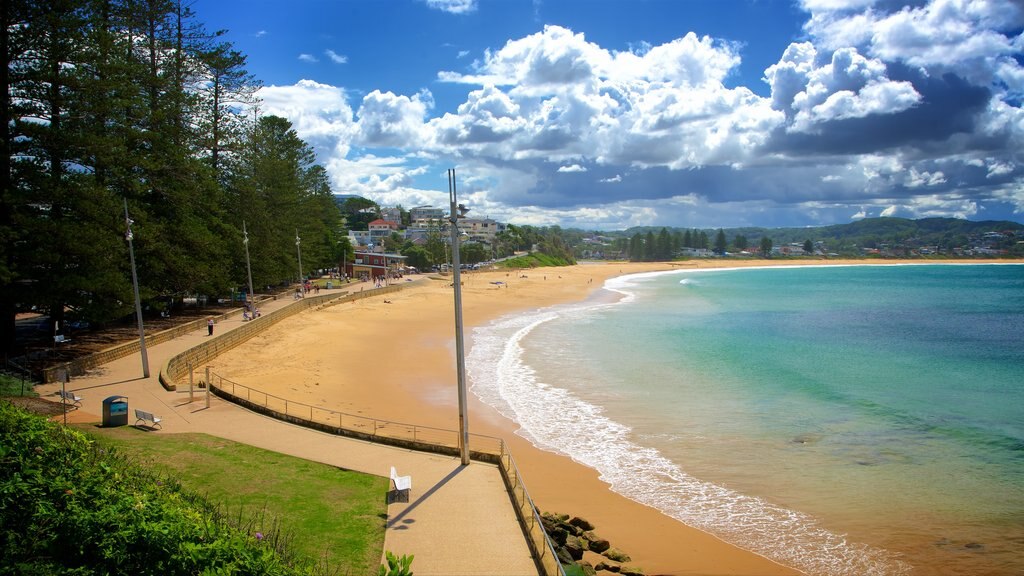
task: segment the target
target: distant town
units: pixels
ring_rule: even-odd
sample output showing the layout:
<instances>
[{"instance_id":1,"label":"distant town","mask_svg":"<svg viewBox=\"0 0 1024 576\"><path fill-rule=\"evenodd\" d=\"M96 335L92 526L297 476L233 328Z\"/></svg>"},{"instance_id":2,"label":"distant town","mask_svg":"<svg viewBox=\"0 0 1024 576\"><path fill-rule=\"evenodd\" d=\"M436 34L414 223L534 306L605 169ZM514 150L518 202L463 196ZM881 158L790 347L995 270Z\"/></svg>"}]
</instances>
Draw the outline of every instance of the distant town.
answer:
<instances>
[{"instance_id":1,"label":"distant town","mask_svg":"<svg viewBox=\"0 0 1024 576\"><path fill-rule=\"evenodd\" d=\"M527 251L553 252L568 259L631 260L660 260L733 257L746 258L851 257L909 258L999 258L1024 256L1024 224L1001 221L976 222L949 218L911 220L899 218L873 218L840 225L811 228L742 228L716 229L665 227L642 227L619 231L592 231L510 224L487 217L462 217L458 221L463 263L470 265ZM402 207L381 207L361 197L335 196L344 217L348 240L358 261L366 258L365 254L387 254L411 261L406 264L418 269L436 269L449 263L449 216L446 209L432 206Z\"/></svg>"}]
</instances>

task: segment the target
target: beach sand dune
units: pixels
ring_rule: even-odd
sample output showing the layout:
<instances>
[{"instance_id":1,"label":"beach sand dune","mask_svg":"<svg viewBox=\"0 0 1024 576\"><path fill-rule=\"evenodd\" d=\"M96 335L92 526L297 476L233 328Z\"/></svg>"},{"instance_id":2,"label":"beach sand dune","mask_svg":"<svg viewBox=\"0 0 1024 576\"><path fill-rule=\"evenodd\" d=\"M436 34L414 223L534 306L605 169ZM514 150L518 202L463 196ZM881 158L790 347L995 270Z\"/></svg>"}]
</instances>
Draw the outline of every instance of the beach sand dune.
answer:
<instances>
[{"instance_id":1,"label":"beach sand dune","mask_svg":"<svg viewBox=\"0 0 1024 576\"><path fill-rule=\"evenodd\" d=\"M274 395L343 412L448 429L458 429L452 277L422 276L404 284L401 291L295 315L212 362L214 371L227 378ZM752 553L740 549L612 492L593 470L567 458L540 450L516 434L517 425L469 394L469 431L505 439L539 509L582 516L596 525L599 534L633 557L631 564L642 567L649 574L711 574L766 575L798 573ZM623 263L580 264L572 267L506 271L486 271L463 274L463 312L466 331L507 314L584 299L611 277L649 271L715 266L766 265L770 260L645 264ZM801 261L805 264L863 263L863 261Z\"/></svg>"}]
</instances>

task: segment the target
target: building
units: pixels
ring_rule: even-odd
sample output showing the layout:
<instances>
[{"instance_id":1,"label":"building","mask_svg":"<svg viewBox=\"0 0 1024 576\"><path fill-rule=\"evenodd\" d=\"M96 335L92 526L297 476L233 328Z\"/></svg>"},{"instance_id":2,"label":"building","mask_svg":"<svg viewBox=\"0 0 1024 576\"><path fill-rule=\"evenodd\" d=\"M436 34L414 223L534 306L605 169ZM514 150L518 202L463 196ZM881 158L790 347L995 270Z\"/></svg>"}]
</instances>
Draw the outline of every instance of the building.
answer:
<instances>
[{"instance_id":1,"label":"building","mask_svg":"<svg viewBox=\"0 0 1024 576\"><path fill-rule=\"evenodd\" d=\"M370 244L372 240L369 231L355 230L349 230L348 233L351 245L354 247L366 246Z\"/></svg>"},{"instance_id":2,"label":"building","mask_svg":"<svg viewBox=\"0 0 1024 576\"><path fill-rule=\"evenodd\" d=\"M397 207L380 207L381 219L401 224L401 210Z\"/></svg>"},{"instance_id":3,"label":"building","mask_svg":"<svg viewBox=\"0 0 1024 576\"><path fill-rule=\"evenodd\" d=\"M382 219L378 219L368 223L368 228L371 242L375 245L379 245L383 244L383 240L399 230L399 224L394 221L390 221Z\"/></svg>"},{"instance_id":4,"label":"building","mask_svg":"<svg viewBox=\"0 0 1024 576\"><path fill-rule=\"evenodd\" d=\"M344 262L345 273L351 278L369 280L385 277L397 277L403 268L406 257L396 254L390 254L356 251L353 260Z\"/></svg>"},{"instance_id":5,"label":"building","mask_svg":"<svg viewBox=\"0 0 1024 576\"><path fill-rule=\"evenodd\" d=\"M430 206L421 206L410 209L410 219L412 227L423 228L437 227L443 221L447 219L447 215L443 209Z\"/></svg>"},{"instance_id":6,"label":"building","mask_svg":"<svg viewBox=\"0 0 1024 576\"><path fill-rule=\"evenodd\" d=\"M492 245L497 234L505 230L505 225L489 218L460 218L458 226L460 230L469 236L469 241L477 242L488 245Z\"/></svg>"}]
</instances>

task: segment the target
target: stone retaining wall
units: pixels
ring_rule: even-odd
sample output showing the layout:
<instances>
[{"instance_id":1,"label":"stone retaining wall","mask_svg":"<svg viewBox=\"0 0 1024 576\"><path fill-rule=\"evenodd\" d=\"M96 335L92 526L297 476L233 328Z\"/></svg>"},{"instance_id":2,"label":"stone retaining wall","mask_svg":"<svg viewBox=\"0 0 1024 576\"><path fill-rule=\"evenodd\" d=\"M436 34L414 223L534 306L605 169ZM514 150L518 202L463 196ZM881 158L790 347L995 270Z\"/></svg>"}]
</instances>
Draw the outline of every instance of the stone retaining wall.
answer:
<instances>
[{"instance_id":1,"label":"stone retaining wall","mask_svg":"<svg viewBox=\"0 0 1024 576\"><path fill-rule=\"evenodd\" d=\"M42 377L43 383L55 382L59 380L60 375L66 372L70 376L77 376L85 374L88 370L121 358L140 352L141 344L139 340L135 339L65 363L47 368L42 371ZM146 335L145 340L147 348L167 342L190 332L204 328L207 321L204 317L196 320L173 327L169 329ZM226 320L242 314L243 308L238 308L214 317L219 320ZM262 299L262 301L277 299L276 295Z\"/></svg>"},{"instance_id":2,"label":"stone retaining wall","mask_svg":"<svg viewBox=\"0 0 1024 576\"><path fill-rule=\"evenodd\" d=\"M168 390L176 390L178 381L188 374L190 366L196 367L204 365L221 354L232 349L267 328L287 318L310 309L319 309L368 297L391 293L401 290L404 285L394 285L373 290L351 293L329 294L302 298L287 306L249 321L237 328L219 335L169 359L160 370L159 381Z\"/></svg>"}]
</instances>

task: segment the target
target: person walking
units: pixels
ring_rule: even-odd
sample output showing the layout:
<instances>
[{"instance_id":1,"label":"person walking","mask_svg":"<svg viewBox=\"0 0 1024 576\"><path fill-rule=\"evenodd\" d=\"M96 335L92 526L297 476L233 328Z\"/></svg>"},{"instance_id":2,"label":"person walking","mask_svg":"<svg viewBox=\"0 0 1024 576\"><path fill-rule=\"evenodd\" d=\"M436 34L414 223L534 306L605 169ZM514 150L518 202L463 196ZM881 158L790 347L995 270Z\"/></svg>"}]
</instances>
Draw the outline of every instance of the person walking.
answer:
<instances>
[{"instance_id":1,"label":"person walking","mask_svg":"<svg viewBox=\"0 0 1024 576\"><path fill-rule=\"evenodd\" d=\"M208 331L208 336L212 336L214 331L214 322L213 318L209 318L207 323Z\"/></svg>"}]
</instances>

